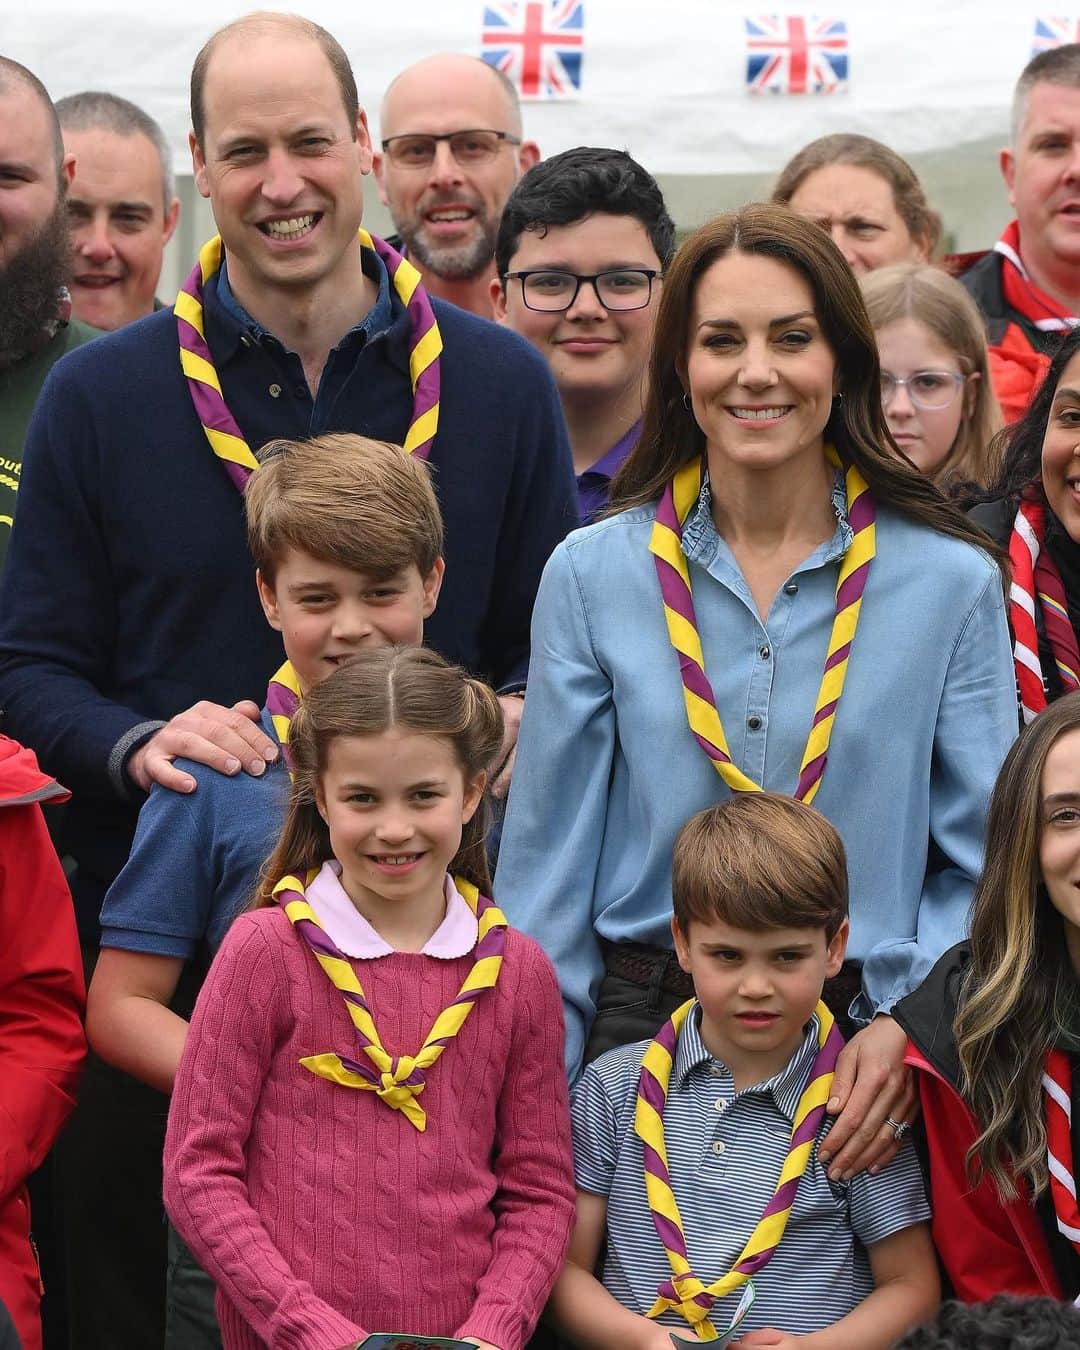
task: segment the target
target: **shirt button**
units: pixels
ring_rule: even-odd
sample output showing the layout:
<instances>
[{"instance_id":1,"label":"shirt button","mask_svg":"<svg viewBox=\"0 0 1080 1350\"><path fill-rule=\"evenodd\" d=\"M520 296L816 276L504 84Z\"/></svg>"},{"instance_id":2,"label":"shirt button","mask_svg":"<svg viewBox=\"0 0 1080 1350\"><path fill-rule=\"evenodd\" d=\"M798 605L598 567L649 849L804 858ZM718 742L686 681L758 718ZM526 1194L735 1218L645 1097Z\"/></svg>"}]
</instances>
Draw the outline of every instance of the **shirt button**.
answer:
<instances>
[{"instance_id":1,"label":"shirt button","mask_svg":"<svg viewBox=\"0 0 1080 1350\"><path fill-rule=\"evenodd\" d=\"M763 645L759 650L759 656L763 661L769 659L771 654L769 646Z\"/></svg>"},{"instance_id":2,"label":"shirt button","mask_svg":"<svg viewBox=\"0 0 1080 1350\"><path fill-rule=\"evenodd\" d=\"M747 719L747 725L749 729L755 731L760 729L762 725L762 718L756 715L753 715Z\"/></svg>"},{"instance_id":3,"label":"shirt button","mask_svg":"<svg viewBox=\"0 0 1080 1350\"><path fill-rule=\"evenodd\" d=\"M710 1075L715 1078L720 1078L723 1076L724 1070L719 1064L713 1064L710 1068Z\"/></svg>"},{"instance_id":4,"label":"shirt button","mask_svg":"<svg viewBox=\"0 0 1080 1350\"><path fill-rule=\"evenodd\" d=\"M242 334L240 340L242 345L247 348L250 348L251 344L251 340L246 334Z\"/></svg>"},{"instance_id":5,"label":"shirt button","mask_svg":"<svg viewBox=\"0 0 1080 1350\"><path fill-rule=\"evenodd\" d=\"M713 1143L712 1148L714 1154L719 1155L723 1154L725 1151L725 1145L723 1141L718 1140Z\"/></svg>"},{"instance_id":6,"label":"shirt button","mask_svg":"<svg viewBox=\"0 0 1080 1350\"><path fill-rule=\"evenodd\" d=\"M785 594L794 595L798 593L798 584L794 581L789 581L784 587Z\"/></svg>"},{"instance_id":7,"label":"shirt button","mask_svg":"<svg viewBox=\"0 0 1080 1350\"><path fill-rule=\"evenodd\" d=\"M280 384L272 383L269 387L268 391L271 397L278 398L282 391Z\"/></svg>"},{"instance_id":8,"label":"shirt button","mask_svg":"<svg viewBox=\"0 0 1080 1350\"><path fill-rule=\"evenodd\" d=\"M724 1099L717 1099L715 1103L715 1109L718 1113L722 1113L725 1111L727 1103Z\"/></svg>"}]
</instances>

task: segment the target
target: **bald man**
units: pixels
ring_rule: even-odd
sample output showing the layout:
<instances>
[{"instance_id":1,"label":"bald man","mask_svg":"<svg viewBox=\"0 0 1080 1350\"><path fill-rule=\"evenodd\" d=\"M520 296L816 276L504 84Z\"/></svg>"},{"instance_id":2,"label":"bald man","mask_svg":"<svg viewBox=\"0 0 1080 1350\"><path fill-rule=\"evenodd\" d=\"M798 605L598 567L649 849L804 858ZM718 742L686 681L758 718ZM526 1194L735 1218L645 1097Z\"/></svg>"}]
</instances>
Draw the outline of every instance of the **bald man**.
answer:
<instances>
[{"instance_id":1,"label":"bald man","mask_svg":"<svg viewBox=\"0 0 1080 1350\"><path fill-rule=\"evenodd\" d=\"M380 117L381 152L374 160L381 201L388 206L408 257L419 267L428 292L484 317L493 317L489 285L494 277L494 248L501 212L517 179L540 159L539 146L524 138L516 90L504 76L479 58L446 52L422 60L398 75L385 94Z\"/></svg>"}]
</instances>

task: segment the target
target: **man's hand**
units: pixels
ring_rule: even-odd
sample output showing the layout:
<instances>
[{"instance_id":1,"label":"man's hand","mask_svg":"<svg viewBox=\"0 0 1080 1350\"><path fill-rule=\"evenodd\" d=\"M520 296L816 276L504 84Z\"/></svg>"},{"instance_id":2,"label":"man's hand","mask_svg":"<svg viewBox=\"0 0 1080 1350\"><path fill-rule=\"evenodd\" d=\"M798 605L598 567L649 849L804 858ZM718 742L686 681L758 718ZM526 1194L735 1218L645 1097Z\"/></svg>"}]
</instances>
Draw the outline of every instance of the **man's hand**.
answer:
<instances>
[{"instance_id":1,"label":"man's hand","mask_svg":"<svg viewBox=\"0 0 1080 1350\"><path fill-rule=\"evenodd\" d=\"M913 1077L903 1063L907 1039L905 1033L891 1016L879 1015L847 1044L838 1060L827 1111L837 1116L819 1150L819 1157L833 1181L846 1180L865 1169L879 1170L895 1157L901 1145L887 1121L889 1117L898 1122L910 1123L917 1114L916 1092Z\"/></svg>"},{"instance_id":2,"label":"man's hand","mask_svg":"<svg viewBox=\"0 0 1080 1350\"><path fill-rule=\"evenodd\" d=\"M732 1343L730 1350L801 1350L807 1343L807 1339L770 1327L750 1332L745 1336Z\"/></svg>"},{"instance_id":3,"label":"man's hand","mask_svg":"<svg viewBox=\"0 0 1080 1350\"><path fill-rule=\"evenodd\" d=\"M128 778L145 792L156 782L174 791L185 793L194 791L197 783L192 776L173 767L172 761L179 756L208 766L223 774L234 775L242 769L253 775L263 774L267 764L277 759L279 751L275 742L264 733L258 722L260 710L254 702L243 700L228 708L204 700L178 714L130 756L125 766Z\"/></svg>"},{"instance_id":4,"label":"man's hand","mask_svg":"<svg viewBox=\"0 0 1080 1350\"><path fill-rule=\"evenodd\" d=\"M524 704L524 696L520 694L500 695L498 699L504 718L504 733L503 742L496 763L498 767L491 785L491 794L497 798L504 798L509 790L516 754L516 748Z\"/></svg>"}]
</instances>

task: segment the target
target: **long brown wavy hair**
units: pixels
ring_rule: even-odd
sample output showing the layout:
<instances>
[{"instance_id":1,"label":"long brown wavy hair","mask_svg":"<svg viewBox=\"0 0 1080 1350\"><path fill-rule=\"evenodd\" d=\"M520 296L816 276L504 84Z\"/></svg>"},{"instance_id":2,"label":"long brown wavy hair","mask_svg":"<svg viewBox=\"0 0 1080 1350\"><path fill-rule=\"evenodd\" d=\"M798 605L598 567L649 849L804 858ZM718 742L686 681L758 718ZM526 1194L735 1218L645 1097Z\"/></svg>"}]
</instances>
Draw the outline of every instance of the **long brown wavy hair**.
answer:
<instances>
[{"instance_id":1,"label":"long brown wavy hair","mask_svg":"<svg viewBox=\"0 0 1080 1350\"><path fill-rule=\"evenodd\" d=\"M972 902L971 961L964 978L955 1029L961 1068L961 1087L981 1130L967 1157L971 1176L989 1175L1004 1201L1016 1195L1016 1179L1023 1176L1037 1195L1047 1184L1046 1135L1040 1087L1045 1057L1061 1028L1069 1024L1080 997L1080 984L1066 949L1063 919L1050 902L1040 873L1039 852L1042 824L1042 776L1049 752L1063 736L1080 729L1080 695L1077 691L1057 701L1031 723L1010 750L996 784L989 809L984 869Z\"/></svg>"},{"instance_id":2,"label":"long brown wavy hair","mask_svg":"<svg viewBox=\"0 0 1080 1350\"><path fill-rule=\"evenodd\" d=\"M330 745L336 738L378 735L395 728L441 738L450 743L467 782L490 770L502 745L503 716L493 690L433 652L422 648L389 647L362 652L308 692L291 721L289 739L293 778L286 820L275 849L263 867L252 908L271 906L273 886L285 875L320 866L333 856L328 829L316 807L316 789L327 764ZM485 849L485 805L483 801L462 830L461 843L449 869L490 895L491 883Z\"/></svg>"},{"instance_id":3,"label":"long brown wavy hair","mask_svg":"<svg viewBox=\"0 0 1080 1350\"><path fill-rule=\"evenodd\" d=\"M657 501L676 470L705 451L705 436L684 401L684 387L677 368L685 361L695 292L699 280L712 264L734 253L770 257L796 270L813 292L815 315L835 358L839 392L824 433L844 460L855 464L867 481L876 503L938 531L983 548L1000 560L1000 550L904 458L889 433L882 406L879 362L873 332L857 282L838 248L820 227L781 205L754 203L711 220L686 239L665 276L649 367L649 387L640 440L612 481L611 512Z\"/></svg>"}]
</instances>

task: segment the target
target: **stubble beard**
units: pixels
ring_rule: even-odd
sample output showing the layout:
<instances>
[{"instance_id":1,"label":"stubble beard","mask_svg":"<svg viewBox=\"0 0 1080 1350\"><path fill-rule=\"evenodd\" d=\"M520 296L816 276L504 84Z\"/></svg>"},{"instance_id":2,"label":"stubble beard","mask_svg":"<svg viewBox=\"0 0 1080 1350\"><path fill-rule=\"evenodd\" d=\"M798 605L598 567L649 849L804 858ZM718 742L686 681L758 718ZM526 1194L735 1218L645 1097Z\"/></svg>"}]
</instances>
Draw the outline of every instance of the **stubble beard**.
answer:
<instances>
[{"instance_id":1,"label":"stubble beard","mask_svg":"<svg viewBox=\"0 0 1080 1350\"><path fill-rule=\"evenodd\" d=\"M62 194L58 194L56 206L39 231L10 260L0 271L0 362L16 360L39 345L42 333L57 319L59 292L68 279L70 263L70 242L66 202Z\"/></svg>"},{"instance_id":2,"label":"stubble beard","mask_svg":"<svg viewBox=\"0 0 1080 1350\"><path fill-rule=\"evenodd\" d=\"M426 270L445 280L452 281L471 281L481 276L493 263L497 231L497 221L493 224L486 215L476 215L473 220L479 227L479 233L470 243L445 247L432 244L427 237L423 221L415 218L398 224L398 229L407 248L410 259L418 263Z\"/></svg>"}]
</instances>

